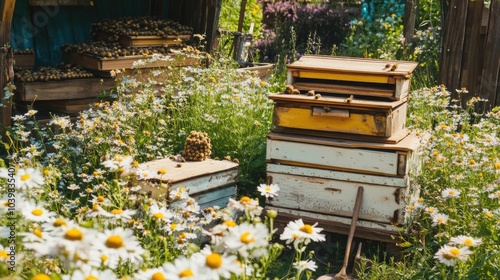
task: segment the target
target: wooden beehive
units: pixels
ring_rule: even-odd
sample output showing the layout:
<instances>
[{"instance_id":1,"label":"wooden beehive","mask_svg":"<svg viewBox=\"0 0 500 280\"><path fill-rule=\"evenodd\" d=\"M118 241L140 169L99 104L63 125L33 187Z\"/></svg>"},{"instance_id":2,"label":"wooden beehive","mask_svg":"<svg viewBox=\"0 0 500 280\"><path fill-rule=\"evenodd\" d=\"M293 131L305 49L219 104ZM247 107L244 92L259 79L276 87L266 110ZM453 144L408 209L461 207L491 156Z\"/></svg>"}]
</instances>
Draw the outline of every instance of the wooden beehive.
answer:
<instances>
[{"instance_id":1,"label":"wooden beehive","mask_svg":"<svg viewBox=\"0 0 500 280\"><path fill-rule=\"evenodd\" d=\"M420 168L419 149L424 138L411 134L396 144L378 143L305 136L272 132L268 134L267 149L267 173L269 181L279 185L281 190L279 196L269 201L267 208L279 211L278 218L283 222L299 218L319 223L327 231L344 234L348 233L358 186L364 187L364 191L356 234L359 237L388 242L397 242L390 236L397 235L408 218L404 209L411 196L417 196L418 192L411 189L410 174L418 174Z\"/></svg>"},{"instance_id":2,"label":"wooden beehive","mask_svg":"<svg viewBox=\"0 0 500 280\"><path fill-rule=\"evenodd\" d=\"M180 162L167 158L140 164L142 168L146 168L154 173L150 180L155 180L165 182L165 188L158 188L154 187L149 184L143 184L143 190L149 193L154 198L158 198L166 194L170 190L180 187L185 187L188 191L190 196L196 199L202 208L217 206L226 207L230 197L236 197L236 187L238 171L238 164L230 161L220 161L209 159L202 161L196 161ZM160 175L156 173L160 169L166 170L166 174Z\"/></svg>"},{"instance_id":3,"label":"wooden beehive","mask_svg":"<svg viewBox=\"0 0 500 280\"><path fill-rule=\"evenodd\" d=\"M70 79L57 81L39 82L16 84L16 100L21 101L36 101L59 100L80 99L93 98L97 97L103 93L103 91L108 90L114 87L115 83L112 79L88 78L83 79Z\"/></svg>"},{"instance_id":4,"label":"wooden beehive","mask_svg":"<svg viewBox=\"0 0 500 280\"><path fill-rule=\"evenodd\" d=\"M352 135L374 136L391 139L398 141L407 134L405 127L406 120L407 106L406 98L395 101L376 101L357 99L348 99L344 97L326 95L322 95L318 98L315 96L308 96L304 94L277 94L268 96L274 101L274 114L273 121L275 126L279 128L300 129L311 131L319 131Z\"/></svg>"},{"instance_id":5,"label":"wooden beehive","mask_svg":"<svg viewBox=\"0 0 500 280\"><path fill-rule=\"evenodd\" d=\"M343 94L348 96L384 98L394 100L398 100L406 98L409 93L411 72L417 67L418 63L405 61L370 59L347 57L340 57L313 55L307 55L302 57L297 61L287 65L288 70L287 77L287 83L302 91L314 90L319 93Z\"/></svg>"}]
</instances>

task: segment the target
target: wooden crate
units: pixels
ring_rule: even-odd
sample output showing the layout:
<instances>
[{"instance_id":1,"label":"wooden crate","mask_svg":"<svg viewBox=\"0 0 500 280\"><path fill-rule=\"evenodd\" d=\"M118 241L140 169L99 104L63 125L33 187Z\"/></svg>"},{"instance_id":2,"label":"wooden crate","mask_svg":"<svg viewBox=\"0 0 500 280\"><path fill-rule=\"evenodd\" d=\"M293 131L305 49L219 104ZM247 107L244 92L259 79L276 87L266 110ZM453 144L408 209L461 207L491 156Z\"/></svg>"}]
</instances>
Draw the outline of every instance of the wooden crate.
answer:
<instances>
[{"instance_id":1,"label":"wooden crate","mask_svg":"<svg viewBox=\"0 0 500 280\"><path fill-rule=\"evenodd\" d=\"M345 57L340 57L313 55L307 55L302 57L297 61L287 65L288 70L287 77L287 83L302 91L314 90L320 93L328 93L350 95L365 97L378 97L396 100L403 99L409 95L410 80L411 74L418 64L417 62L372 59Z\"/></svg>"},{"instance_id":2,"label":"wooden crate","mask_svg":"<svg viewBox=\"0 0 500 280\"><path fill-rule=\"evenodd\" d=\"M102 94L103 91L111 89L115 86L115 82L111 79L90 78L88 79L72 79L56 81L40 82L16 84L16 93L15 98L19 101L29 101L60 100L95 98Z\"/></svg>"},{"instance_id":3,"label":"wooden crate","mask_svg":"<svg viewBox=\"0 0 500 280\"><path fill-rule=\"evenodd\" d=\"M267 170L268 178L280 186L279 196L269 201L267 205L291 209L299 209L303 211L314 212L348 218L352 216L358 186L364 186L364 191L359 219L367 221L389 224L404 224L406 218L404 210L405 206L405 201L409 196L408 177L391 180L382 176L378 176L355 173L339 172L329 175L328 170L295 166L270 164ZM388 182L396 184L402 184L402 186L384 185ZM350 180L341 180L347 176Z\"/></svg>"},{"instance_id":4,"label":"wooden crate","mask_svg":"<svg viewBox=\"0 0 500 280\"><path fill-rule=\"evenodd\" d=\"M33 53L31 54L15 54L14 56L15 62L14 67L19 68L25 69L29 69L34 68L35 64L35 54Z\"/></svg>"},{"instance_id":5,"label":"wooden crate","mask_svg":"<svg viewBox=\"0 0 500 280\"><path fill-rule=\"evenodd\" d=\"M396 144L377 143L339 139L288 134L284 133L271 132L268 134L267 144L266 159L268 163L275 163L331 170L343 171L403 178L407 176L410 170L418 169L420 165L418 150L421 146L422 139L413 134L409 135Z\"/></svg>"},{"instance_id":6,"label":"wooden crate","mask_svg":"<svg viewBox=\"0 0 500 280\"><path fill-rule=\"evenodd\" d=\"M168 158L144 163L140 164L142 168L147 168L156 174L149 180L155 180L165 182L165 188L158 188L154 187L149 184L143 184L143 190L149 193L154 198L158 198L162 195L167 194L169 189L174 189L178 187L185 187L188 191L191 197L195 198L202 208L216 206L226 207L230 197L236 197L236 187L238 171L238 164L230 161L220 161L209 159L204 161L178 162ZM162 167L168 172L164 175L159 175L155 173ZM181 167L177 167L180 163Z\"/></svg>"},{"instance_id":7,"label":"wooden crate","mask_svg":"<svg viewBox=\"0 0 500 280\"><path fill-rule=\"evenodd\" d=\"M120 36L119 42L122 46L127 47L144 47L165 46L172 47L179 46L191 39L191 35L180 35L176 36L174 35L170 35L165 37L159 36Z\"/></svg>"},{"instance_id":8,"label":"wooden crate","mask_svg":"<svg viewBox=\"0 0 500 280\"><path fill-rule=\"evenodd\" d=\"M63 60L67 63L71 63L79 65L91 70L100 71L109 71L119 69L132 69L134 63L140 60L147 60L152 58L152 55L144 56L140 55L130 56L126 56L115 58L104 58L70 52L63 52ZM137 68L148 68L172 66L187 66L196 64L201 62L199 58L187 57L182 54L169 54L168 56L174 59L172 60L160 60L143 64L136 67Z\"/></svg>"},{"instance_id":9,"label":"wooden crate","mask_svg":"<svg viewBox=\"0 0 500 280\"><path fill-rule=\"evenodd\" d=\"M354 99L350 100L343 97L333 96L322 96L318 98L314 96L308 96L304 94L275 94L268 97L274 101L274 113L273 122L276 127L311 130L354 135L375 136L385 138L401 138L407 135L405 132L407 109L407 98L394 101L374 101Z\"/></svg>"}]
</instances>

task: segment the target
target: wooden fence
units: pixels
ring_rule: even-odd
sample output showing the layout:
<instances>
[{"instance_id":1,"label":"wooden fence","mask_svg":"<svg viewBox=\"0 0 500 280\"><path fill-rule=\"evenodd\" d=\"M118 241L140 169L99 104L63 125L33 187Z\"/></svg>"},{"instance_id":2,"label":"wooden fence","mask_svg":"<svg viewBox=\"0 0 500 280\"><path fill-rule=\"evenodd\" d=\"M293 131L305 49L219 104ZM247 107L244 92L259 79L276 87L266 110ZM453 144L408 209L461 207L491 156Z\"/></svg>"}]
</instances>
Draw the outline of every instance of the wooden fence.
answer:
<instances>
[{"instance_id":1,"label":"wooden fence","mask_svg":"<svg viewBox=\"0 0 500 280\"><path fill-rule=\"evenodd\" d=\"M443 37L444 41L440 69L439 82L445 85L457 98L456 89L466 88L469 92L464 98L463 103L475 96L488 99L486 110L500 105L500 0L490 0L490 5L485 5L485 1L459 0L450 0L443 27Z\"/></svg>"}]
</instances>

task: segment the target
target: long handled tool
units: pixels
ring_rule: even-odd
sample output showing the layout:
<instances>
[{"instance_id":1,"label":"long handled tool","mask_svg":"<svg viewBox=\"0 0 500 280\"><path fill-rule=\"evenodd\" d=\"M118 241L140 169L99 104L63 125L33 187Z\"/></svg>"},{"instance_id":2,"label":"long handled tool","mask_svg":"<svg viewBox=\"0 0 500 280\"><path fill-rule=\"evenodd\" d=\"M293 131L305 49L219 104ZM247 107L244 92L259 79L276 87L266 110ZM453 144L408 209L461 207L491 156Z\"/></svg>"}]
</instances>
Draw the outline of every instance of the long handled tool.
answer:
<instances>
[{"instance_id":1,"label":"long handled tool","mask_svg":"<svg viewBox=\"0 0 500 280\"><path fill-rule=\"evenodd\" d=\"M348 237L345 254L342 268L337 274L332 277L332 274L324 275L318 278L317 280L331 280L329 279L337 280L341 280L354 279L347 275L346 271L348 264L351 246L354 235L355 230L360 209L364 189L359 185L357 192L354 209L353 212L352 219L349 232Z\"/></svg>"}]
</instances>

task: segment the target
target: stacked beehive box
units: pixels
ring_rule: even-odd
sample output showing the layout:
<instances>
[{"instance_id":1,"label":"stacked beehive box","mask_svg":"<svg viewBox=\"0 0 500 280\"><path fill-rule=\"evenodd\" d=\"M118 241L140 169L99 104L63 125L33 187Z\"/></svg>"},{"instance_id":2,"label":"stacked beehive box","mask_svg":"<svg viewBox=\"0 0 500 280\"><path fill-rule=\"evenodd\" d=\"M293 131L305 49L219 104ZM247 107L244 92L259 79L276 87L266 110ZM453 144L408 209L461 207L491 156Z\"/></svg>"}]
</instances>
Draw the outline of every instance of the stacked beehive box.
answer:
<instances>
[{"instance_id":1,"label":"stacked beehive box","mask_svg":"<svg viewBox=\"0 0 500 280\"><path fill-rule=\"evenodd\" d=\"M418 64L414 62L379 60L341 57L305 56L288 66L288 86L283 93L269 96L274 102L274 129L268 134L267 147L267 171L269 180L279 185L281 189L279 196L268 203L268 208L278 210L281 222L299 218L312 222L317 222L327 231L344 234L348 234L358 187L363 186L364 192L356 232L357 237L388 242L398 242L392 237L398 235L407 217L404 209L409 197L418 193L411 191L410 173L416 173L419 169L418 151L422 140L406 130L407 103L410 84L410 75Z\"/></svg>"}]
</instances>

